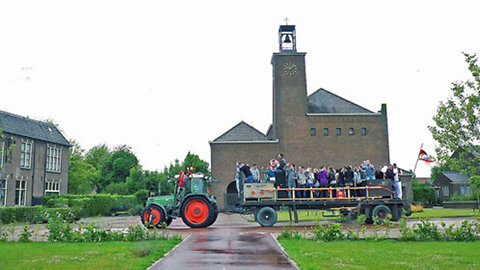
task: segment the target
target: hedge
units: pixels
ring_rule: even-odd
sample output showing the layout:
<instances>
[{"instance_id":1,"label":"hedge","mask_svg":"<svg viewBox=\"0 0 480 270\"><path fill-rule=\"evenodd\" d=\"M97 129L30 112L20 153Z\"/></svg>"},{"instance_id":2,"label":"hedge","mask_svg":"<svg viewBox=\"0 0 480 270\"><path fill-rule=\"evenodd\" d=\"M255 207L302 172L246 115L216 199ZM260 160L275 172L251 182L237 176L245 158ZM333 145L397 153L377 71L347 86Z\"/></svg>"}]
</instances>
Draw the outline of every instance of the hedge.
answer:
<instances>
[{"instance_id":1,"label":"hedge","mask_svg":"<svg viewBox=\"0 0 480 270\"><path fill-rule=\"evenodd\" d=\"M78 217L105 216L109 216L113 213L121 211L129 211L139 208L139 203L136 196L132 195L122 195L100 194L77 195L69 194L64 195L44 197L43 204L45 207L64 208L69 208L73 209Z\"/></svg>"},{"instance_id":2,"label":"hedge","mask_svg":"<svg viewBox=\"0 0 480 270\"><path fill-rule=\"evenodd\" d=\"M0 220L3 224L7 224L15 222L43 223L48 222L48 216L55 215L59 214L60 215L71 221L77 217L74 210L70 208L46 208L42 206L38 205L39 206L12 207L0 208Z\"/></svg>"}]
</instances>

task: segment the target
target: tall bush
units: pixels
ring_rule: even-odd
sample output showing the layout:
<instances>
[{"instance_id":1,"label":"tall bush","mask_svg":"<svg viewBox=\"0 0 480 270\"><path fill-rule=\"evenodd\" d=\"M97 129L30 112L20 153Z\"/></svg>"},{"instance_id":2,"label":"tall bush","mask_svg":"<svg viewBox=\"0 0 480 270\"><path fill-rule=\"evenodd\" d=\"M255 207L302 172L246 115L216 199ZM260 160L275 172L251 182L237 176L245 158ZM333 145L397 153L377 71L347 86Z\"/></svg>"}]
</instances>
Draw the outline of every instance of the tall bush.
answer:
<instances>
[{"instance_id":1,"label":"tall bush","mask_svg":"<svg viewBox=\"0 0 480 270\"><path fill-rule=\"evenodd\" d=\"M420 184L416 178L414 178L412 182L412 186L413 192L414 201L417 202L421 203L424 205L430 205L435 204L437 200L435 196L435 190L430 184L424 183Z\"/></svg>"}]
</instances>

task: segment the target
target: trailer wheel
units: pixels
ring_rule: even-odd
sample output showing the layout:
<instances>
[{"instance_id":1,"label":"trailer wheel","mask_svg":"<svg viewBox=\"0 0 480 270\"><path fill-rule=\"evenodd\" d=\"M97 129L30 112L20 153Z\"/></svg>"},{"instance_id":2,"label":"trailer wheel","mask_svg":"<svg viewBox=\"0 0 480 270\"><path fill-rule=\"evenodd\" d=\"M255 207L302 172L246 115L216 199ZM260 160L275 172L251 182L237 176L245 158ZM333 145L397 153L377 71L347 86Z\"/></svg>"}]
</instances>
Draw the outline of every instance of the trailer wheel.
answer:
<instances>
[{"instance_id":1,"label":"trailer wheel","mask_svg":"<svg viewBox=\"0 0 480 270\"><path fill-rule=\"evenodd\" d=\"M379 222L382 223L383 223L383 221L388 219L389 217L387 216L392 214L391 213L390 208L385 205L378 205L374 207L372 211L372 217L377 217Z\"/></svg>"},{"instance_id":2,"label":"trailer wheel","mask_svg":"<svg viewBox=\"0 0 480 270\"><path fill-rule=\"evenodd\" d=\"M141 213L141 220L144 226L148 228L151 227L159 227L166 221L165 219L165 215L163 211L159 206L155 205L147 205L149 206L145 207Z\"/></svg>"},{"instance_id":3,"label":"trailer wheel","mask_svg":"<svg viewBox=\"0 0 480 270\"><path fill-rule=\"evenodd\" d=\"M269 207L263 207L257 212L256 217L256 219L259 224L264 227L270 227L274 225L276 223L277 219L277 214L275 210L273 208Z\"/></svg>"},{"instance_id":4,"label":"trailer wheel","mask_svg":"<svg viewBox=\"0 0 480 270\"><path fill-rule=\"evenodd\" d=\"M182 205L180 214L184 223L188 226L192 228L202 228L207 227L213 223L211 220L214 218L215 214L214 208L209 200L203 197L198 196L194 196L186 199Z\"/></svg>"}]
</instances>

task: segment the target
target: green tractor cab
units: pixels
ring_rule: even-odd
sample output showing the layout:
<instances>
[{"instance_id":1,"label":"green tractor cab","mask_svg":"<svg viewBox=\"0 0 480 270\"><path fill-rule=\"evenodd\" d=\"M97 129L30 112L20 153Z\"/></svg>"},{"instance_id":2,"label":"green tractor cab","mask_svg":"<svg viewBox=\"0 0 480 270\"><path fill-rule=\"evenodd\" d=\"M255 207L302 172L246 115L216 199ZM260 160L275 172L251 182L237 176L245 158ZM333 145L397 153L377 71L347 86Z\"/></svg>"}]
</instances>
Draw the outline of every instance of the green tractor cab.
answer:
<instances>
[{"instance_id":1,"label":"green tractor cab","mask_svg":"<svg viewBox=\"0 0 480 270\"><path fill-rule=\"evenodd\" d=\"M169 226L174 219L180 217L186 225L192 228L205 228L211 225L216 221L218 214L218 210L217 203L214 196L210 195L208 190L210 179L202 174L193 174L189 176L184 176L183 180L184 184L179 188L178 181L179 176L175 176L175 189L174 194L161 196L149 197L146 203L146 207L141 211L141 219L143 224L147 227L156 227Z\"/></svg>"}]
</instances>

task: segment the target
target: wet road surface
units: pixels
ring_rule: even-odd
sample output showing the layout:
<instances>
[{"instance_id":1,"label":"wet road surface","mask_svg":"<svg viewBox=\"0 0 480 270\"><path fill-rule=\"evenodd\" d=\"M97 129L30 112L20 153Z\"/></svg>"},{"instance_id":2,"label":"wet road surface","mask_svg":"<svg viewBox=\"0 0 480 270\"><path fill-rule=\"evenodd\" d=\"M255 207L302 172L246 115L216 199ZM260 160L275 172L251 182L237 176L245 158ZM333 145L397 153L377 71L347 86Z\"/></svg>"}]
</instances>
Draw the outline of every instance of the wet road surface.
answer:
<instances>
[{"instance_id":1,"label":"wet road surface","mask_svg":"<svg viewBox=\"0 0 480 270\"><path fill-rule=\"evenodd\" d=\"M296 269L282 251L270 233L262 232L243 232L239 229L217 231L193 233L186 239L173 251L164 258L155 264L151 269L193 269L197 270L204 269L212 270L217 269L227 270L234 269L249 269L253 270L268 269Z\"/></svg>"},{"instance_id":2,"label":"wet road surface","mask_svg":"<svg viewBox=\"0 0 480 270\"><path fill-rule=\"evenodd\" d=\"M199 270L203 269L214 270L218 269L222 270L239 269L259 270L268 269L297 269L290 261L269 232L274 228L263 228L258 226L258 224L249 222L245 220L239 215L228 215L220 214L215 224L211 227L207 229L187 229L180 218L176 220L170 226L170 230L175 233L188 234L187 238L175 249L165 257L152 266L151 269L172 269L185 270L192 269Z\"/></svg>"}]
</instances>

